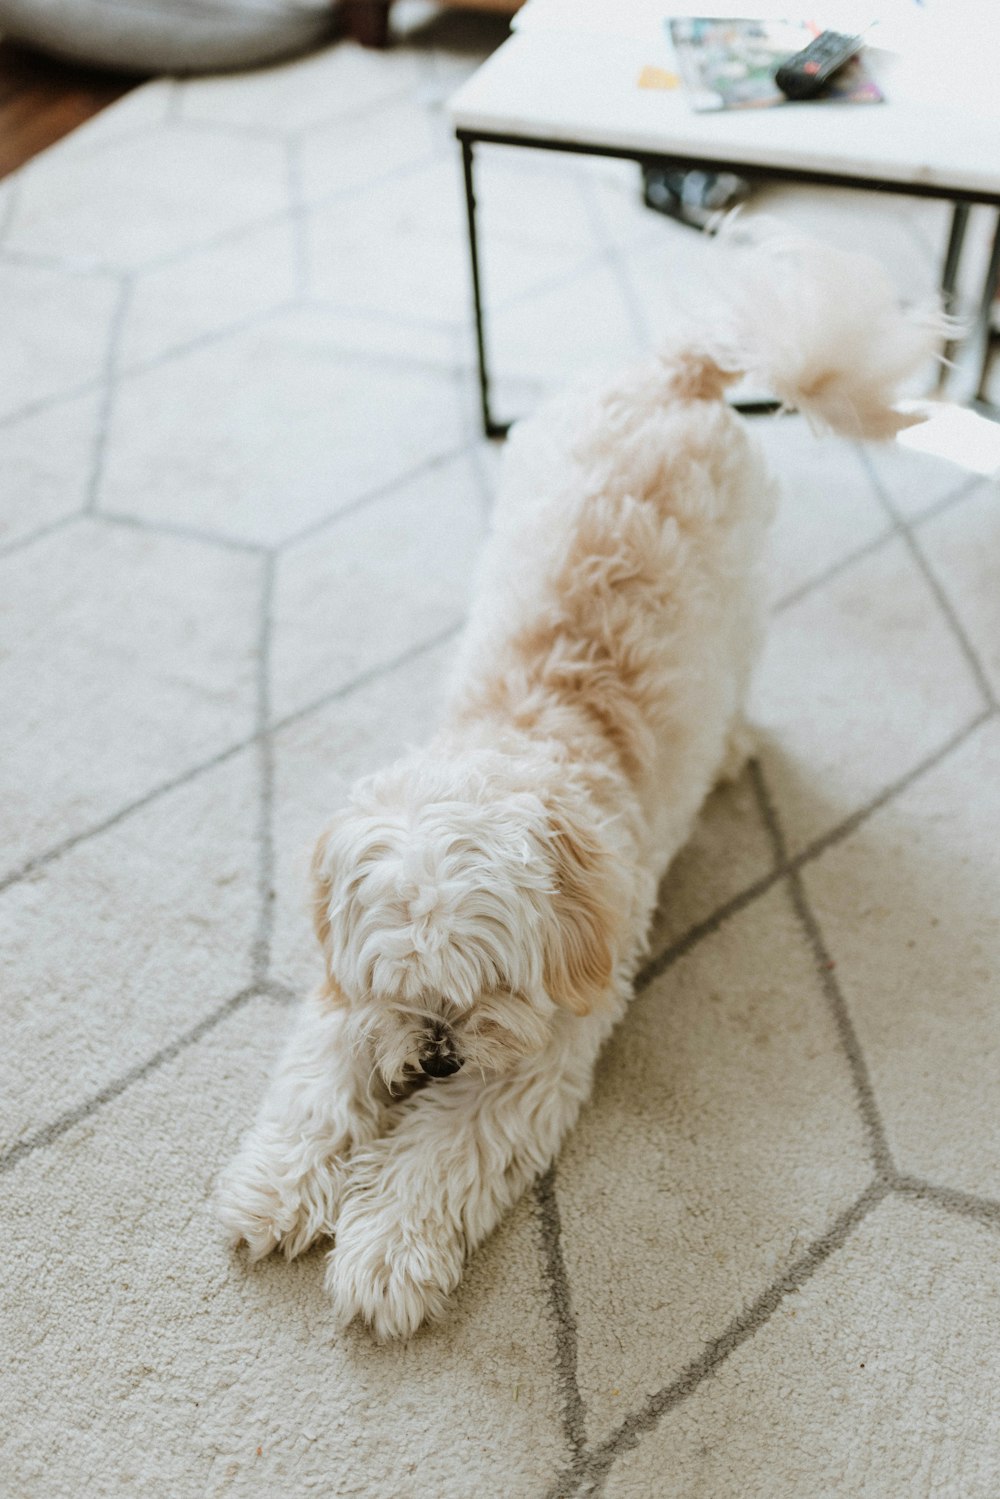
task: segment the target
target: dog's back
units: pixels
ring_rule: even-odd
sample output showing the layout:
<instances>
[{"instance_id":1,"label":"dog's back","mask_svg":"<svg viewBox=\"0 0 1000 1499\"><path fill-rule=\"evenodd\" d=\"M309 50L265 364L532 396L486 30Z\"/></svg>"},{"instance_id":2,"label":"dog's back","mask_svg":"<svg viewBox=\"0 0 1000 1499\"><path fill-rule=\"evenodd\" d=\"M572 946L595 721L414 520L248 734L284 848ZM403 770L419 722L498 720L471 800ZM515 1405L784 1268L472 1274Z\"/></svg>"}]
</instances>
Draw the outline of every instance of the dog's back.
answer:
<instances>
[{"instance_id":1,"label":"dog's back","mask_svg":"<svg viewBox=\"0 0 1000 1499\"><path fill-rule=\"evenodd\" d=\"M576 755L602 757L626 779L657 849L678 847L739 735L750 674L762 633L758 572L777 492L747 426L724 402L726 387L748 372L818 426L860 437L886 437L913 421L892 406L900 380L929 356L940 329L934 317L903 315L878 267L813 243L784 239L745 249L729 262L712 326L678 335L670 346L599 390L565 395L514 429L508 444L493 536L487 549L455 681L452 713L467 723L478 714L536 735L572 741Z\"/></svg>"}]
</instances>

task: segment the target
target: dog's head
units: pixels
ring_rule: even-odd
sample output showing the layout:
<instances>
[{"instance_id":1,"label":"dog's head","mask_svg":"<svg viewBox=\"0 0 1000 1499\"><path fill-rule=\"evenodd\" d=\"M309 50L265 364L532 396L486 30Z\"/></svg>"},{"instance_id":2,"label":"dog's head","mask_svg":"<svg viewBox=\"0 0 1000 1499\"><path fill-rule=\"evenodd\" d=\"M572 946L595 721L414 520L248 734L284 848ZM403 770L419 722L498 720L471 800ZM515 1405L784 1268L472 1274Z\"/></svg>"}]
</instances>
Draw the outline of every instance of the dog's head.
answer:
<instances>
[{"instance_id":1,"label":"dog's head","mask_svg":"<svg viewBox=\"0 0 1000 1499\"><path fill-rule=\"evenodd\" d=\"M328 999L350 1007L352 1044L364 1049L390 1093L400 1095L429 1078L444 1078L463 1069L485 1079L505 1072L545 1047L559 1012L586 1013L606 994L613 977L625 882L578 795L531 785L502 756L486 753L449 761L419 754L363 782L319 841L313 863L315 926L326 958Z\"/></svg>"}]
</instances>

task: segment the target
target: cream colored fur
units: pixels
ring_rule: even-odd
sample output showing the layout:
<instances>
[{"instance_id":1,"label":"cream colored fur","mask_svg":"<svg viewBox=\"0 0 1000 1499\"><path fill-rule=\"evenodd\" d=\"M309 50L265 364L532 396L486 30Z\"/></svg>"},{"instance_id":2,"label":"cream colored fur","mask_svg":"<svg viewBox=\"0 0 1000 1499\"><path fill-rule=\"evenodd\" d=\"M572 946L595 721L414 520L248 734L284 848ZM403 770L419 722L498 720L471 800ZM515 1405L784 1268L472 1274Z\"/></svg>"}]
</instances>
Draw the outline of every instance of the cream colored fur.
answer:
<instances>
[{"instance_id":1,"label":"cream colored fur","mask_svg":"<svg viewBox=\"0 0 1000 1499\"><path fill-rule=\"evenodd\" d=\"M324 989L307 1001L252 1132L219 1183L219 1211L234 1241L245 1240L255 1257L279 1246L289 1256L332 1234L326 1282L340 1322L360 1316L381 1336L407 1335L442 1311L468 1257L530 1182L551 1163L589 1090L594 1058L625 1007L666 863L685 842L712 783L737 771L750 747L743 706L762 631L759 571L776 492L749 429L720 399L732 378L752 371L819 424L859 436L886 437L907 421L891 409L899 380L931 352L933 329L902 316L875 267L815 246L782 242L728 253L726 294L710 324L602 390L566 397L515 430L507 451L501 498L443 724L434 742L358 785L316 849L316 925L328 968Z\"/></svg>"}]
</instances>

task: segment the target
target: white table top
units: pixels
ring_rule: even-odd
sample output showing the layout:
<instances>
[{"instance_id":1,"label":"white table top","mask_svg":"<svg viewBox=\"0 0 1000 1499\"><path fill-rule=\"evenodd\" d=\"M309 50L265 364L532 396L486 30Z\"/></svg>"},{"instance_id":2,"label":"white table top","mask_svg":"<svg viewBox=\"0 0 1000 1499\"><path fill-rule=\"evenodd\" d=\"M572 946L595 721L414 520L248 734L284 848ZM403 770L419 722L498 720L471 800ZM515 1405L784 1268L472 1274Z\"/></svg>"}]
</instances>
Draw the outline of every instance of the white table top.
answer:
<instances>
[{"instance_id":1,"label":"white table top","mask_svg":"<svg viewBox=\"0 0 1000 1499\"><path fill-rule=\"evenodd\" d=\"M866 55L887 96L886 104L791 104L771 109L705 113L692 112L683 90L640 89L637 78L645 66L673 67L665 20L670 14L769 15L789 11L787 4L766 0L680 6L649 0L531 0L518 15L515 33L452 98L448 107L456 130L703 160L959 191L1000 199L1000 7L992 0L950 0L948 25L938 13L896 9L879 36L901 46L899 54L872 47ZM830 0L813 14L824 24L858 24L851 19L864 13L864 0Z\"/></svg>"}]
</instances>

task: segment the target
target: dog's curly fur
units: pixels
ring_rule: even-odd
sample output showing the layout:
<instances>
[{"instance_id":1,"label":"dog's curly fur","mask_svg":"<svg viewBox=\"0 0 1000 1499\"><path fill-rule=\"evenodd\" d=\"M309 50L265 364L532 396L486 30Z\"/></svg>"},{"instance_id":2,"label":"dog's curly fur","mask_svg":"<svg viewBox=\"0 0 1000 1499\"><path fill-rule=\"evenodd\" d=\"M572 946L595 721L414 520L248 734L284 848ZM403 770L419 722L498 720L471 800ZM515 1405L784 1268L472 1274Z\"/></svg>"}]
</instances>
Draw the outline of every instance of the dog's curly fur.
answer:
<instances>
[{"instance_id":1,"label":"dog's curly fur","mask_svg":"<svg viewBox=\"0 0 1000 1499\"><path fill-rule=\"evenodd\" d=\"M785 243L742 251L713 333L689 336L600 392L567 397L516 429L507 452L502 493L444 723L434 742L360 784L319 842L314 862L316 927L328 970L324 987L305 1004L254 1129L219 1184L219 1211L232 1236L258 1257L277 1247L293 1257L320 1236L335 1234L326 1281L339 1322L361 1316L380 1336L407 1335L442 1311L469 1254L556 1153L588 1092L596 1053L624 1009L666 863L683 844L714 781L737 772L751 745L742 712L761 635L759 568L776 492L752 437L721 397L730 381L749 370L818 423L860 436L886 437L908 421L890 406L900 378L928 354L934 330L902 316L877 269L820 248Z\"/></svg>"}]
</instances>

